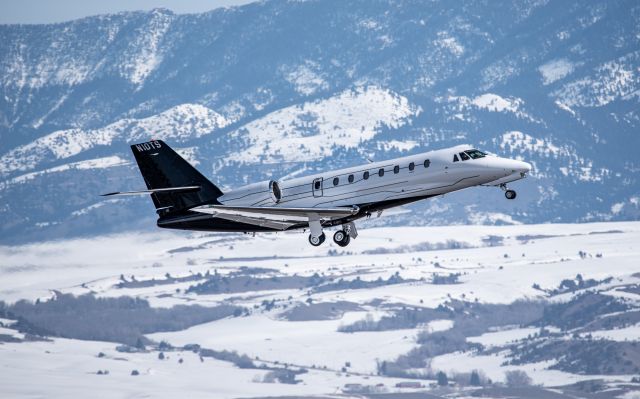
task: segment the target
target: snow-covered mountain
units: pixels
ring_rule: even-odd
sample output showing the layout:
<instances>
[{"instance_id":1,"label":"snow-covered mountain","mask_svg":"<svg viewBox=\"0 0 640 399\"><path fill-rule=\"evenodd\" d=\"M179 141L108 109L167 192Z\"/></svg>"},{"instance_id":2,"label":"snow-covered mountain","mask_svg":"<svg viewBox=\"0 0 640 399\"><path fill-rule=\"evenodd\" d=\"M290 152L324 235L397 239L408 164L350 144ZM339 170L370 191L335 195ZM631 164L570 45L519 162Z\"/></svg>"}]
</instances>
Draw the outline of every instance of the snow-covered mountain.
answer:
<instances>
[{"instance_id":1,"label":"snow-covered mountain","mask_svg":"<svg viewBox=\"0 0 640 399\"><path fill-rule=\"evenodd\" d=\"M577 1L476 1L457 3L442 1L293 1L271 0L199 14L176 15L164 9L91 17L55 25L0 25L0 240L8 242L112 231L124 228L153 228L154 211L148 198L104 201L97 194L118 189L143 188L127 144L154 137L167 140L222 187L267 178L277 178L363 162L367 158L384 159L469 142L485 150L528 160L535 166L531 178L513 186L520 191L517 201L507 202L498 189L476 189L413 205L413 212L382 219L378 223L430 224L449 223L501 223L638 219L640 215L640 190L636 175L640 167L636 154L640 124L640 4L630 0L587 4Z\"/></svg>"}]
</instances>

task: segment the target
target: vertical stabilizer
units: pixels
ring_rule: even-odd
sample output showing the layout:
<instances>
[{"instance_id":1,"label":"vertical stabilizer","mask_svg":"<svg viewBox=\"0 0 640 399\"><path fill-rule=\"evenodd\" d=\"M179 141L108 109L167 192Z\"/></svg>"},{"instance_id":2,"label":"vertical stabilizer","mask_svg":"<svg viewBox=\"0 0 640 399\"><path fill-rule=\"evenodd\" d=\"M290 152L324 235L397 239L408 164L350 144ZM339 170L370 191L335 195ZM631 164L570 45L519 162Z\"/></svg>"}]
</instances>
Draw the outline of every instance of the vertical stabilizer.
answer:
<instances>
[{"instance_id":1,"label":"vertical stabilizer","mask_svg":"<svg viewBox=\"0 0 640 399\"><path fill-rule=\"evenodd\" d=\"M217 204L216 199L222 195L222 191L160 139L130 146L148 190L165 189L176 187L199 187L188 191L180 190L169 190L162 192L153 192L151 196L159 216L164 216L168 214L181 211L204 204Z\"/></svg>"}]
</instances>

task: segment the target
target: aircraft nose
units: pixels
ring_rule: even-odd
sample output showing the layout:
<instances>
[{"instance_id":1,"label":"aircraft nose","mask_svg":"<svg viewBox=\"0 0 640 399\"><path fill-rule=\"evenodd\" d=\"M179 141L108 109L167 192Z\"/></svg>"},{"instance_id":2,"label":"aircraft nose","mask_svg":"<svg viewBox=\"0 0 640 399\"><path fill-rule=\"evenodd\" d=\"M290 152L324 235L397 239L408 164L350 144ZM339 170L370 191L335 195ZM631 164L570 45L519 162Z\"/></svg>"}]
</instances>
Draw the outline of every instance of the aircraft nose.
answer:
<instances>
[{"instance_id":1,"label":"aircraft nose","mask_svg":"<svg viewBox=\"0 0 640 399\"><path fill-rule=\"evenodd\" d=\"M504 171L507 175L515 173L519 173L524 178L526 174L531 171L532 167L529 163L522 161L510 159L504 159L500 164Z\"/></svg>"},{"instance_id":2,"label":"aircraft nose","mask_svg":"<svg viewBox=\"0 0 640 399\"><path fill-rule=\"evenodd\" d=\"M531 164L527 163L528 162L518 161L519 165L518 169L520 172L521 173L525 173L525 174L531 171L532 167Z\"/></svg>"}]
</instances>

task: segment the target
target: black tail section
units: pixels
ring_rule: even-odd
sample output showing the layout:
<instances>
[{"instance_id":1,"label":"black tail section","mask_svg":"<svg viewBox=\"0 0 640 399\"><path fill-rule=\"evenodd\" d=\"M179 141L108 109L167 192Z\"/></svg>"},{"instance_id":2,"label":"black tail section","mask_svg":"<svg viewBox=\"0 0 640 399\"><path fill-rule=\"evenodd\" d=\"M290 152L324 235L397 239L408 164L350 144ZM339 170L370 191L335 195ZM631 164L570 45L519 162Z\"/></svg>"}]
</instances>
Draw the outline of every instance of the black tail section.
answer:
<instances>
[{"instance_id":1,"label":"black tail section","mask_svg":"<svg viewBox=\"0 0 640 399\"><path fill-rule=\"evenodd\" d=\"M191 190L156 192L151 194L154 204L159 215L164 216L204 204L217 204L216 199L223 194L217 187L161 140L153 140L153 141L132 145L131 148L141 173L148 189L162 189L176 187L198 187Z\"/></svg>"}]
</instances>

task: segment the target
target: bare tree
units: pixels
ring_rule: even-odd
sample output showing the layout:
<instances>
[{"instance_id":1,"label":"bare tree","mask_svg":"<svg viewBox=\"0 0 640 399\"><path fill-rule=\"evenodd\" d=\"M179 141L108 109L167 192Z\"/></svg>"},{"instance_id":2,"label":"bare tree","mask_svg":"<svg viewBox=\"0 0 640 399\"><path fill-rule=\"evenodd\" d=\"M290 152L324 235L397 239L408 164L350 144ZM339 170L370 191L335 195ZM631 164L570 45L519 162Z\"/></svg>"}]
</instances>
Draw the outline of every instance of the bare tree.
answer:
<instances>
[{"instance_id":1,"label":"bare tree","mask_svg":"<svg viewBox=\"0 0 640 399\"><path fill-rule=\"evenodd\" d=\"M527 374L527 373L521 370L513 370L505 372L505 379L507 386L512 387L517 387L528 386L532 384L532 380Z\"/></svg>"}]
</instances>

